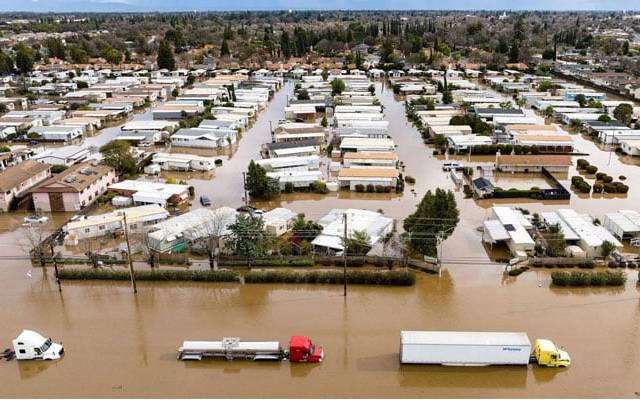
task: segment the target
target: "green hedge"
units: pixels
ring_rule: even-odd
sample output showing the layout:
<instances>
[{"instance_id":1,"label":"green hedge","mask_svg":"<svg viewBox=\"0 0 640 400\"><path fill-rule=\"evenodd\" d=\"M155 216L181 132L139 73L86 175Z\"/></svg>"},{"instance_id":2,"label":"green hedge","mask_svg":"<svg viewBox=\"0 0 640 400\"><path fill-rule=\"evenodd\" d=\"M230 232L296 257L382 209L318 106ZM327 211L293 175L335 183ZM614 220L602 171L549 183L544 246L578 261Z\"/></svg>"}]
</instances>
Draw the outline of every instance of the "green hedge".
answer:
<instances>
[{"instance_id":1,"label":"green hedge","mask_svg":"<svg viewBox=\"0 0 640 400\"><path fill-rule=\"evenodd\" d=\"M566 272L559 271L551 273L552 284L558 286L571 286L575 287L598 286L622 286L626 281L626 276L623 272L619 271L590 272L578 271Z\"/></svg>"},{"instance_id":2,"label":"green hedge","mask_svg":"<svg viewBox=\"0 0 640 400\"><path fill-rule=\"evenodd\" d=\"M251 261L251 266L258 266L256 267L265 266L263 267L272 266L276 267L279 266L313 266L315 262L311 259L260 259ZM248 262L245 260L222 260L218 263L221 265L228 266L248 266Z\"/></svg>"},{"instance_id":3,"label":"green hedge","mask_svg":"<svg viewBox=\"0 0 640 400\"><path fill-rule=\"evenodd\" d=\"M245 283L298 283L321 284L343 284L343 271L335 271L309 271L303 272L281 271L254 271L250 272L244 276ZM409 271L390 271L386 272L368 271L347 271L347 284L376 285L403 286L412 286L415 282L415 275Z\"/></svg>"},{"instance_id":4,"label":"green hedge","mask_svg":"<svg viewBox=\"0 0 640 400\"><path fill-rule=\"evenodd\" d=\"M492 195L493 198L524 198L541 199L542 197L540 190L530 189L529 190L512 188L507 190L505 190L499 187L496 187Z\"/></svg>"},{"instance_id":5,"label":"green hedge","mask_svg":"<svg viewBox=\"0 0 640 400\"><path fill-rule=\"evenodd\" d=\"M134 271L135 279L141 281L196 281L219 282L235 282L239 281L239 273L232 271L173 270L158 270L152 271L146 270ZM59 278L69 280L118 280L123 281L130 280L129 270L86 269L65 269L59 270Z\"/></svg>"},{"instance_id":6,"label":"green hedge","mask_svg":"<svg viewBox=\"0 0 640 400\"><path fill-rule=\"evenodd\" d=\"M525 266L517 268L508 271L508 275L511 276L517 276L529 270L529 268L528 266Z\"/></svg>"}]
</instances>

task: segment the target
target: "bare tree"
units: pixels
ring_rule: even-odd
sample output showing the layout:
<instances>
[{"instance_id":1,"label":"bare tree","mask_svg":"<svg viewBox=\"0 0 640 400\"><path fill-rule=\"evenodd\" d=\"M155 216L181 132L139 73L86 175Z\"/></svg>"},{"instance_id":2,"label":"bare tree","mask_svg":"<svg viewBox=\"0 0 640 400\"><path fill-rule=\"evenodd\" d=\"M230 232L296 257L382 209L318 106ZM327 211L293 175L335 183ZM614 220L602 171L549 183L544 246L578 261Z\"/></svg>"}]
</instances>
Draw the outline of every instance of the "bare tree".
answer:
<instances>
[{"instance_id":1,"label":"bare tree","mask_svg":"<svg viewBox=\"0 0 640 400\"><path fill-rule=\"evenodd\" d=\"M47 252L49 248L45 242L50 232L46 230L40 225L30 225L32 224L21 227L17 242L18 246L27 254L31 256L31 260L38 259L42 267L45 267L47 255Z\"/></svg>"},{"instance_id":2,"label":"bare tree","mask_svg":"<svg viewBox=\"0 0 640 400\"><path fill-rule=\"evenodd\" d=\"M220 207L213 210L210 218L205 221L199 228L199 233L202 243L206 249L209 262L210 269L217 271L220 252L220 241L226 233L227 227L235 222L235 213L231 212L229 208L224 207Z\"/></svg>"}]
</instances>

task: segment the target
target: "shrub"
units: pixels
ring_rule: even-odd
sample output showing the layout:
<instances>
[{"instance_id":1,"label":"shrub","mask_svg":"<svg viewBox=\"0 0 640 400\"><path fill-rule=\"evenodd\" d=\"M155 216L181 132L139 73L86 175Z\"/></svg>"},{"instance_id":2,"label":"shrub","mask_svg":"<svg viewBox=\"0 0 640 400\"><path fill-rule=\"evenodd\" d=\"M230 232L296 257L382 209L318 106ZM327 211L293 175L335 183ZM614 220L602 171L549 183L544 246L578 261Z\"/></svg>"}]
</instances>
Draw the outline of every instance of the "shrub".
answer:
<instances>
[{"instance_id":1,"label":"shrub","mask_svg":"<svg viewBox=\"0 0 640 400\"><path fill-rule=\"evenodd\" d=\"M365 191L364 185L360 184L356 184L355 187L355 191L358 192L364 192L364 189Z\"/></svg>"},{"instance_id":2,"label":"shrub","mask_svg":"<svg viewBox=\"0 0 640 400\"><path fill-rule=\"evenodd\" d=\"M583 169L590 165L588 161L585 159L579 159L575 162L577 163L577 168L579 169Z\"/></svg>"},{"instance_id":3,"label":"shrub","mask_svg":"<svg viewBox=\"0 0 640 400\"><path fill-rule=\"evenodd\" d=\"M310 184L310 190L315 193L325 194L329 192L326 183L318 180Z\"/></svg>"},{"instance_id":4,"label":"shrub","mask_svg":"<svg viewBox=\"0 0 640 400\"><path fill-rule=\"evenodd\" d=\"M286 182L284 188L284 192L287 193L292 193L295 191L295 187L293 183L289 182Z\"/></svg>"},{"instance_id":5,"label":"shrub","mask_svg":"<svg viewBox=\"0 0 640 400\"><path fill-rule=\"evenodd\" d=\"M606 183L611 183L613 181L613 177L609 176L610 175L605 175L602 179L603 182Z\"/></svg>"},{"instance_id":6,"label":"shrub","mask_svg":"<svg viewBox=\"0 0 640 400\"><path fill-rule=\"evenodd\" d=\"M53 165L51 168L51 173L56 174L60 173L66 170L68 167L64 165Z\"/></svg>"},{"instance_id":7,"label":"shrub","mask_svg":"<svg viewBox=\"0 0 640 400\"><path fill-rule=\"evenodd\" d=\"M595 193L599 193L603 192L604 188L604 186L602 183L596 182L593 186L593 192Z\"/></svg>"},{"instance_id":8,"label":"shrub","mask_svg":"<svg viewBox=\"0 0 640 400\"><path fill-rule=\"evenodd\" d=\"M385 186L381 185L375 185L375 191L378 193L384 193L385 191Z\"/></svg>"},{"instance_id":9,"label":"shrub","mask_svg":"<svg viewBox=\"0 0 640 400\"><path fill-rule=\"evenodd\" d=\"M582 181L576 185L576 188L582 193L590 193L591 191L591 185L584 181Z\"/></svg>"},{"instance_id":10,"label":"shrub","mask_svg":"<svg viewBox=\"0 0 640 400\"><path fill-rule=\"evenodd\" d=\"M597 174L596 172L596 179L598 180L602 180L606 175L607 177L607 174L602 172L598 172Z\"/></svg>"},{"instance_id":11,"label":"shrub","mask_svg":"<svg viewBox=\"0 0 640 400\"><path fill-rule=\"evenodd\" d=\"M366 191L369 192L374 192L375 190L375 188L373 184L367 184L366 187Z\"/></svg>"},{"instance_id":12,"label":"shrub","mask_svg":"<svg viewBox=\"0 0 640 400\"><path fill-rule=\"evenodd\" d=\"M591 276L589 273L580 271L574 271L569 274L569 278L568 283L569 286L577 286L575 287L589 286L591 281Z\"/></svg>"},{"instance_id":13,"label":"shrub","mask_svg":"<svg viewBox=\"0 0 640 400\"><path fill-rule=\"evenodd\" d=\"M246 284L263 283L299 283L322 284L343 284L343 271L307 271L303 272L283 271L251 271L244 276L244 280ZM347 271L347 284L377 285L400 286L412 286L415 282L415 275L409 271L390 271L382 272L381 271Z\"/></svg>"},{"instance_id":14,"label":"shrub","mask_svg":"<svg viewBox=\"0 0 640 400\"><path fill-rule=\"evenodd\" d=\"M569 277L569 273L560 271L556 271L551 274L552 284L558 286L566 286L568 285Z\"/></svg>"},{"instance_id":15,"label":"shrub","mask_svg":"<svg viewBox=\"0 0 640 400\"><path fill-rule=\"evenodd\" d=\"M581 182L585 182L584 181L583 177L579 176L572 176L571 180L571 184L575 186L576 185Z\"/></svg>"},{"instance_id":16,"label":"shrub","mask_svg":"<svg viewBox=\"0 0 640 400\"><path fill-rule=\"evenodd\" d=\"M607 193L616 193L617 191L617 186L612 183L605 183L604 186L604 191Z\"/></svg>"},{"instance_id":17,"label":"shrub","mask_svg":"<svg viewBox=\"0 0 640 400\"><path fill-rule=\"evenodd\" d=\"M406 183L411 184L415 184L416 180L414 177L410 176L406 175L408 176L405 176L405 179L404 179Z\"/></svg>"},{"instance_id":18,"label":"shrub","mask_svg":"<svg viewBox=\"0 0 640 400\"><path fill-rule=\"evenodd\" d=\"M622 175L620 175L619 178L622 182L623 181L627 179L626 176Z\"/></svg>"},{"instance_id":19,"label":"shrub","mask_svg":"<svg viewBox=\"0 0 640 400\"><path fill-rule=\"evenodd\" d=\"M590 165L585 168L585 169L587 173L591 174L595 174L598 170L598 168L597 167L593 165Z\"/></svg>"},{"instance_id":20,"label":"shrub","mask_svg":"<svg viewBox=\"0 0 640 400\"><path fill-rule=\"evenodd\" d=\"M616 188L617 193L621 193L623 194L628 192L629 188L629 187L621 182L616 182L613 184L617 187Z\"/></svg>"},{"instance_id":21,"label":"shrub","mask_svg":"<svg viewBox=\"0 0 640 400\"><path fill-rule=\"evenodd\" d=\"M528 268L530 267L525 266L510 270L508 273L509 276L517 276L530 269Z\"/></svg>"}]
</instances>

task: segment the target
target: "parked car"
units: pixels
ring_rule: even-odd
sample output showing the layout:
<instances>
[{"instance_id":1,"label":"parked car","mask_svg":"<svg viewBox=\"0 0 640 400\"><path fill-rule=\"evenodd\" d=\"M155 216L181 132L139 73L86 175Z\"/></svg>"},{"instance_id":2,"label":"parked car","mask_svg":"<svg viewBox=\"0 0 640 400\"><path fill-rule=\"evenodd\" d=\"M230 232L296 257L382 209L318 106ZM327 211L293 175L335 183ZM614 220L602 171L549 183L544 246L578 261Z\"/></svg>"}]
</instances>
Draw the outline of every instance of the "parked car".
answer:
<instances>
[{"instance_id":1,"label":"parked car","mask_svg":"<svg viewBox=\"0 0 640 400\"><path fill-rule=\"evenodd\" d=\"M200 202L202 206L210 206L211 204L210 199L206 196L200 196Z\"/></svg>"},{"instance_id":2,"label":"parked car","mask_svg":"<svg viewBox=\"0 0 640 400\"><path fill-rule=\"evenodd\" d=\"M48 217L39 215L28 215L30 216L25 216L23 220L24 224L33 224L35 223L40 224L44 224L48 222Z\"/></svg>"}]
</instances>

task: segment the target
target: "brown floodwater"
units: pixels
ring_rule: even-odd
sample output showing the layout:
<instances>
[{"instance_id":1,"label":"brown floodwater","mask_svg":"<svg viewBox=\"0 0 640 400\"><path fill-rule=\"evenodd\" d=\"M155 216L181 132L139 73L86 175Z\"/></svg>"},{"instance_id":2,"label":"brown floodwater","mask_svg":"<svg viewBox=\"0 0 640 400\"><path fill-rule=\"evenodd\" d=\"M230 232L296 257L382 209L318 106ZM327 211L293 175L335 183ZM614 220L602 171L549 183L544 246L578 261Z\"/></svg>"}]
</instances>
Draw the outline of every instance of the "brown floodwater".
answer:
<instances>
[{"instance_id":1,"label":"brown floodwater","mask_svg":"<svg viewBox=\"0 0 640 400\"><path fill-rule=\"evenodd\" d=\"M127 282L63 282L63 293L57 292L51 271L47 276L18 262L3 263L0 282L1 319L0 342L6 347L21 328L32 328L65 344L65 357L55 362L0 362L0 397L544 397L635 397L640 388L637 379L640 373L640 313L635 271L624 289L550 289L548 270L533 270L515 278L502 276L502 266L476 265L447 266L441 276L420 274L414 288L351 287L345 300L340 286L165 283L139 283L139 292L134 297ZM526 331L531 338L551 338L569 351L574 364L567 370L557 370L540 367L471 367L401 366L398 360L399 330L437 330ZM290 334L305 334L324 347L326 358L321 365L235 361L177 362L176 350L184 339L218 339L224 336L238 336L248 339L287 341Z\"/></svg>"},{"instance_id":2,"label":"brown floodwater","mask_svg":"<svg viewBox=\"0 0 640 400\"><path fill-rule=\"evenodd\" d=\"M343 299L341 286L166 283L139 283L139 294L134 296L126 282L64 282L62 295L57 290L50 270L46 275L23 260L4 260L0 268L0 345L6 348L23 327L34 329L65 343L65 358L55 362L0 362L0 397L515 397L637 397L640 390L640 336L640 307L636 272L629 269L627 287L615 289L550 289L549 270L532 270L516 278L503 276L503 265L490 262L508 255L503 248L491 251L483 245L477 228L489 214L488 208L496 204L520 206L535 212L567 207L602 218L603 213L638 206L640 174L634 160L609 153L576 134L576 147L589 161L614 177L624 174L631 189L626 196L573 196L570 201L500 200L467 200L459 189L455 192L462 220L444 245L444 268L441 276L419 274L417 284L411 288L350 287L347 299ZM549 338L568 349L574 363L568 370L554 370L534 366L467 368L425 366L400 366L398 359L399 330L449 330L526 331L531 338ZM407 185L404 194L331 193L327 195L303 194L282 195L277 201L254 203L266 208L285 206L315 219L336 206L375 209L400 220L410 213L427 189L456 188L449 175L441 170L441 160L423 143L417 131L406 121L403 104L377 82L377 88L400 160L406 164L405 174L416 177L416 185ZM174 356L183 339L217 339L227 336L286 342L291 334L304 334L325 347L326 360L320 365L295 365L287 363L219 362L178 362ZM184 175L196 188L196 195L207 194L215 205L239 206L242 202L242 174L251 158L258 158L261 144L270 140L269 125L282 117L284 105L293 88L290 82L275 97L213 176ZM5 256L25 254L17 242L20 234L8 232L20 225L24 214L1 214L0 242ZM471 156L470 166L492 161L484 156ZM55 214L48 228L58 227L66 217ZM563 183L576 173L574 165ZM508 178L520 184L518 175Z\"/></svg>"}]
</instances>

